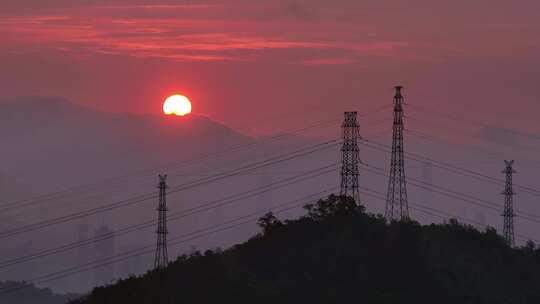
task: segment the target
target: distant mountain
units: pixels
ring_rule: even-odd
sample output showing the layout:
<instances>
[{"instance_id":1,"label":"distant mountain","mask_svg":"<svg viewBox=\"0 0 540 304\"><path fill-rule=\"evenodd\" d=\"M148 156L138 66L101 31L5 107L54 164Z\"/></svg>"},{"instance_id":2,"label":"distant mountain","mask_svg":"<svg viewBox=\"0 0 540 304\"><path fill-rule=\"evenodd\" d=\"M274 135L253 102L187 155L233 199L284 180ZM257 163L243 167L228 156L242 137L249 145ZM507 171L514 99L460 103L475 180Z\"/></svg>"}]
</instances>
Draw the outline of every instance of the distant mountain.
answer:
<instances>
[{"instance_id":1,"label":"distant mountain","mask_svg":"<svg viewBox=\"0 0 540 304\"><path fill-rule=\"evenodd\" d=\"M169 179L171 186L199 176L181 176L197 169L190 160L231 147L252 143L252 139L206 117L194 115L184 117L119 113L108 113L77 105L60 98L31 98L0 102L0 137L2 142L0 156L0 233L25 225L92 208L156 191L155 185L158 172L172 175ZM115 214L111 212L93 218L83 219L26 234L0 244L0 260L7 260L30 254L36 251L94 236L92 232L104 222L110 229L122 225L139 223L153 216L153 201L149 201L139 209L129 208L126 217L123 210ZM28 280L33 276L50 272L71 265L84 262L74 250L66 256L54 256L45 262L25 263L7 269L0 274L0 280ZM150 229L128 239L118 240L118 247L133 246L154 237ZM63 283L67 290L80 290L103 282L98 282L90 272L80 285L72 281ZM94 247L87 247L84 256L86 260L96 258ZM57 196L40 195L60 191ZM90 232L81 234L79 228ZM198 166L209 165L204 161Z\"/></svg>"},{"instance_id":2,"label":"distant mountain","mask_svg":"<svg viewBox=\"0 0 540 304\"><path fill-rule=\"evenodd\" d=\"M13 304L64 304L71 299L76 298L76 295L61 295L53 293L50 289L44 288L38 288L32 285L22 282L6 281L8 282L0 282L0 303Z\"/></svg>"},{"instance_id":3,"label":"distant mountain","mask_svg":"<svg viewBox=\"0 0 540 304\"><path fill-rule=\"evenodd\" d=\"M531 243L520 249L509 248L491 227L482 232L451 219L447 224L423 226L413 221L388 223L381 217L367 214L349 198L332 196L307 207L308 214L296 220L280 221L270 214L258 220L263 232L244 243L223 251L208 251L180 257L163 271L154 271L143 276L126 279L105 287L97 288L85 298L71 302L72 304L147 303L345 303L353 302L376 303L538 303L540 299L540 250Z\"/></svg>"},{"instance_id":4,"label":"distant mountain","mask_svg":"<svg viewBox=\"0 0 540 304\"><path fill-rule=\"evenodd\" d=\"M233 130L202 116L191 115L184 117L174 117L158 115L141 115L121 113L108 113L80 106L58 98L35 98L0 103L0 137L3 143L2 148L0 176L4 176L13 180L18 178L26 183L25 192L41 192L68 186L76 179L81 183L130 172L137 169L169 163L191 156L196 156L205 151L213 151L219 147L249 142L251 139ZM50 178L52 171L55 178ZM41 181L37 186L36 180Z\"/></svg>"}]
</instances>

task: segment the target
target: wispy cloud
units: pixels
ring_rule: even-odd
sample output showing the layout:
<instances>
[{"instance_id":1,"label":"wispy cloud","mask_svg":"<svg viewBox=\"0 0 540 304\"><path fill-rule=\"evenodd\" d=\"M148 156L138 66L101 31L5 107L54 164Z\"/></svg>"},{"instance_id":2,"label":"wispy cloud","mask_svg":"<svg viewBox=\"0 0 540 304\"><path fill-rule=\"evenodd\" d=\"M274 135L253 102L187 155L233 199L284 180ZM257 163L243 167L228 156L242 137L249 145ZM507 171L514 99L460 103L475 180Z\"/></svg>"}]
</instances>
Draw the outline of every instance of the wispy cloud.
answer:
<instances>
[{"instance_id":1,"label":"wispy cloud","mask_svg":"<svg viewBox=\"0 0 540 304\"><path fill-rule=\"evenodd\" d=\"M142 57L152 57L173 60L205 61L212 60L251 60L269 51L304 53L303 60L297 61L309 65L353 64L367 57L388 57L412 60L421 55L414 42L405 42L362 22L355 24L345 22L336 16L339 12L331 11L313 18L310 11L298 6L284 6L282 18L276 9L266 9L274 17L265 16L263 6L254 3L228 7L222 4L171 4L90 6L60 10L48 14L34 15L6 16L0 20L0 33L3 43L13 48L21 47L37 49L50 48L70 52L92 51L100 53ZM348 18L351 12L342 11ZM293 18L287 17L292 9Z\"/></svg>"}]
</instances>

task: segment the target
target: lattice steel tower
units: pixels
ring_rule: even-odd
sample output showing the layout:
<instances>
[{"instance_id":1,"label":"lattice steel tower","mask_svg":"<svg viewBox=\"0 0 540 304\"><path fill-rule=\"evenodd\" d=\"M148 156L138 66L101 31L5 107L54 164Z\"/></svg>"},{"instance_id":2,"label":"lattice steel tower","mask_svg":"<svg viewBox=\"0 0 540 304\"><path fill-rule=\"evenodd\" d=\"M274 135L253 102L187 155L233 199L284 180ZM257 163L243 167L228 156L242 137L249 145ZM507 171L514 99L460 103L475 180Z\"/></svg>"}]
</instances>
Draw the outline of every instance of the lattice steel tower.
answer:
<instances>
[{"instance_id":1,"label":"lattice steel tower","mask_svg":"<svg viewBox=\"0 0 540 304\"><path fill-rule=\"evenodd\" d=\"M352 197L358 205L360 205L359 190L359 148L358 144L359 134L359 125L357 121L357 112L344 112L344 120L342 125L343 135L342 157L341 180L341 189L340 194Z\"/></svg>"},{"instance_id":2,"label":"lattice steel tower","mask_svg":"<svg viewBox=\"0 0 540 304\"><path fill-rule=\"evenodd\" d=\"M402 86L395 86L393 124L393 132L392 151L389 178L385 215L388 220L405 220L409 218L404 162L404 156L403 133L404 128L403 119L403 97L401 93Z\"/></svg>"},{"instance_id":3,"label":"lattice steel tower","mask_svg":"<svg viewBox=\"0 0 540 304\"><path fill-rule=\"evenodd\" d=\"M513 196L516 194L513 190L513 173L517 173L513 168L514 161L512 159L511 161L505 160L506 167L502 172L506 177L505 189L502 193L505 197L504 210L502 215L504 219L503 235L505 240L508 245L513 247L515 245L514 236L514 221L513 200Z\"/></svg>"},{"instance_id":4,"label":"lattice steel tower","mask_svg":"<svg viewBox=\"0 0 540 304\"><path fill-rule=\"evenodd\" d=\"M167 219L166 214L167 210L166 201L166 190L168 187L166 181L168 175L159 175L159 183L158 187L159 191L159 204L157 209L158 213L157 242L155 256L154 269L161 269L166 267L168 263L167 238L167 226L166 221Z\"/></svg>"}]
</instances>

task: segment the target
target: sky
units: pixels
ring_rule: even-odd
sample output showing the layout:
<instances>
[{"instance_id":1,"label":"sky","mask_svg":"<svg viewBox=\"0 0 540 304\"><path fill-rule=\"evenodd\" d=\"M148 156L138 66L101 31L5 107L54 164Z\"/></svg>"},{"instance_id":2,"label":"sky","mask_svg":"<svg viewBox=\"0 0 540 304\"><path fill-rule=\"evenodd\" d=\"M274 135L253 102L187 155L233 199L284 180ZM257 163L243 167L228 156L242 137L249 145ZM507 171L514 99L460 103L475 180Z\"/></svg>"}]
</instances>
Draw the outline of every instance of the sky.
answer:
<instances>
[{"instance_id":1,"label":"sky","mask_svg":"<svg viewBox=\"0 0 540 304\"><path fill-rule=\"evenodd\" d=\"M174 92L183 93L192 99L195 112L244 131L265 133L279 131L276 126L242 127L258 119L292 112L299 113L314 108L338 113L347 109L355 109L366 115L381 105L391 103L394 85L403 84L406 100L412 104L428 106L467 118L526 132L540 131L535 119L540 90L537 86L540 42L540 4L536 1L431 1L425 0L401 1L313 0L309 1L281 0L173 1L3 0L0 15L0 90L4 100L27 96L60 96L74 102L107 111L145 113L160 113L163 99ZM308 115L299 115L290 120L305 121Z\"/></svg>"}]
</instances>

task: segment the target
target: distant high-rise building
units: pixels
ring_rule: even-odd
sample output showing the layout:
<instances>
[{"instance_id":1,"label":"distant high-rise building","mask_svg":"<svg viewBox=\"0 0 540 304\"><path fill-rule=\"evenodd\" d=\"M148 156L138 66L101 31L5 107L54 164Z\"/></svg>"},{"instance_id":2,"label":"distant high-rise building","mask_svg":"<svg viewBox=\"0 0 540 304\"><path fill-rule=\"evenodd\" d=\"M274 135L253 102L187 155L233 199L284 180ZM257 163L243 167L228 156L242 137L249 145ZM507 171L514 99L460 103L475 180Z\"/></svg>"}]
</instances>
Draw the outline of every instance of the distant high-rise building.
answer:
<instances>
[{"instance_id":1,"label":"distant high-rise building","mask_svg":"<svg viewBox=\"0 0 540 304\"><path fill-rule=\"evenodd\" d=\"M90 233L89 226L86 222L86 219L82 219L82 220L77 226L77 235L76 237L78 242L82 242L90 238ZM92 257L88 250L88 246L79 246L76 251L76 257L77 265L81 265L85 263L89 262ZM78 286L72 286L73 290L83 290L90 287L90 282L87 274L83 274L76 276L78 281L72 283Z\"/></svg>"},{"instance_id":2,"label":"distant high-rise building","mask_svg":"<svg viewBox=\"0 0 540 304\"><path fill-rule=\"evenodd\" d=\"M139 275L143 272L142 265L142 255L136 255L138 256L131 257L121 262L118 268L116 273L117 277L128 277L134 275ZM119 253L130 252L136 249L141 246L131 245L124 245L119 249Z\"/></svg>"},{"instance_id":3,"label":"distant high-rise building","mask_svg":"<svg viewBox=\"0 0 540 304\"><path fill-rule=\"evenodd\" d=\"M89 237L89 227L87 223L83 222L77 225L77 240L80 242L88 239ZM86 249L82 247L78 247L77 250L77 260L80 264L81 263L85 262L88 254Z\"/></svg>"},{"instance_id":4,"label":"distant high-rise building","mask_svg":"<svg viewBox=\"0 0 540 304\"><path fill-rule=\"evenodd\" d=\"M12 277L18 280L26 280L33 277L34 272L36 263L32 260L22 264L17 268L17 275ZM19 243L15 246L15 250L16 256L23 256L28 255L33 253L33 241L24 241Z\"/></svg>"},{"instance_id":5,"label":"distant high-rise building","mask_svg":"<svg viewBox=\"0 0 540 304\"><path fill-rule=\"evenodd\" d=\"M114 236L95 243L95 248L97 256L97 259L105 259L113 256L115 252L115 240ZM114 279L115 271L114 264L110 264L105 267L98 267L94 269L94 284L97 286L105 284L110 282ZM94 230L94 237L98 238L103 237L107 235L111 235L113 231L107 227L104 221L103 221L102 225L98 228Z\"/></svg>"}]
</instances>

